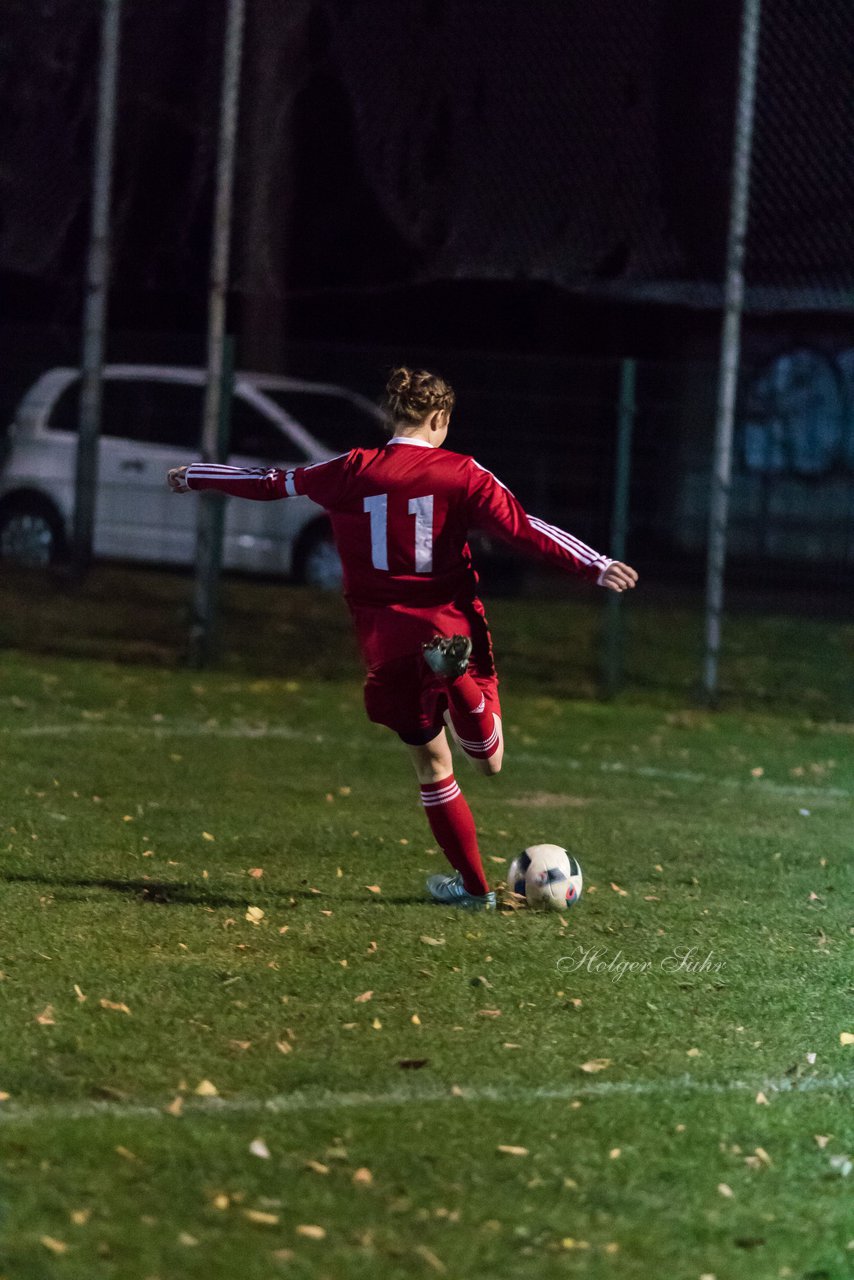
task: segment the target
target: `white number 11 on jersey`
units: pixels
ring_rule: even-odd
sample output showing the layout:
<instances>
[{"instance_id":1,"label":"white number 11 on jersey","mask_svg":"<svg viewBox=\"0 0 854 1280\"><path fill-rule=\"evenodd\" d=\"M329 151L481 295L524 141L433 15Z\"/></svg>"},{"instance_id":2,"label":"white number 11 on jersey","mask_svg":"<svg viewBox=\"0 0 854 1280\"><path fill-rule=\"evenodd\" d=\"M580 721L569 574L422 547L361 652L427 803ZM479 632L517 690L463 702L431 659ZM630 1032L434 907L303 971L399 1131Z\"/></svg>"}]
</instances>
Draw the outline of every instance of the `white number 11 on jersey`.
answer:
<instances>
[{"instance_id":1,"label":"white number 11 on jersey","mask_svg":"<svg viewBox=\"0 0 854 1280\"><path fill-rule=\"evenodd\" d=\"M415 516L415 572L428 574L433 570L433 521L434 499L433 494L410 499L408 505L408 513ZM372 565L376 569L388 572L388 493L363 498L363 508L370 518Z\"/></svg>"}]
</instances>

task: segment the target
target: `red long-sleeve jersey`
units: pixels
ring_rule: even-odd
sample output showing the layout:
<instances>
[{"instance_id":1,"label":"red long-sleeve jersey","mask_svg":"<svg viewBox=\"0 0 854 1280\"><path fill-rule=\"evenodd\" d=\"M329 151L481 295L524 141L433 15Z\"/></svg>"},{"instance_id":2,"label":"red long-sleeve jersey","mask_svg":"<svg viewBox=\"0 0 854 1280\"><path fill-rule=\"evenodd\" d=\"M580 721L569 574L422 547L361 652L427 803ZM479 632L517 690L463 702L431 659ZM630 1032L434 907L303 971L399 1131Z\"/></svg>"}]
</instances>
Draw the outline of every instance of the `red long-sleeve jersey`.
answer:
<instances>
[{"instance_id":1,"label":"red long-sleeve jersey","mask_svg":"<svg viewBox=\"0 0 854 1280\"><path fill-rule=\"evenodd\" d=\"M264 500L306 495L328 511L343 567L345 596L358 622L363 610L390 609L419 613L476 599L477 581L467 540L469 530L479 529L564 570L597 582L611 561L569 533L528 514L510 491L474 459L411 437L395 437L382 448L357 449L324 462L287 471L276 468L252 470L200 463L189 466L185 476L190 489L214 489L235 496Z\"/></svg>"}]
</instances>

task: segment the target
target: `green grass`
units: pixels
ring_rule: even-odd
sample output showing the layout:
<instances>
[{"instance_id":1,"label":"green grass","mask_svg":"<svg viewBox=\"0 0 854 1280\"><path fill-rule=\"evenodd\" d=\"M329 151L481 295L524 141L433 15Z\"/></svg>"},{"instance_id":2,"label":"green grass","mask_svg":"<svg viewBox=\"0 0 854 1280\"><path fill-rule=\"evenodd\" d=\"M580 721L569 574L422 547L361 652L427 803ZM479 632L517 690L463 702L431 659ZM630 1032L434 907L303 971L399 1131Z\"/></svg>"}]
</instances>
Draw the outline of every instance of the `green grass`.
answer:
<instances>
[{"instance_id":1,"label":"green grass","mask_svg":"<svg viewBox=\"0 0 854 1280\"><path fill-rule=\"evenodd\" d=\"M402 748L364 719L352 645L340 602L268 585L227 583L224 661L205 674L178 669L187 581L178 576L102 569L78 596L20 577L0 589L7 652L0 659L2 938L0 942L0 1119L0 1275L6 1280L140 1280L404 1277L612 1277L616 1280L756 1280L854 1277L853 1179L831 1161L854 1153L854 1048L839 1041L854 1025L851 811L854 730L841 663L851 630L805 620L735 619L722 713L695 711L689 699L699 622L689 609L632 609L629 690L607 706L580 697L595 686L598 614L592 603L505 601L494 607L509 755L497 780L457 770L478 821L489 874L499 881L517 849L544 838L572 846L585 866L585 897L567 918L506 910L491 916L454 914L424 900L423 877L440 867ZM204 1079L218 1090L211 1100L194 1092ZM686 952L704 968L677 967ZM269 1159L248 1150L261 1137Z\"/></svg>"}]
</instances>

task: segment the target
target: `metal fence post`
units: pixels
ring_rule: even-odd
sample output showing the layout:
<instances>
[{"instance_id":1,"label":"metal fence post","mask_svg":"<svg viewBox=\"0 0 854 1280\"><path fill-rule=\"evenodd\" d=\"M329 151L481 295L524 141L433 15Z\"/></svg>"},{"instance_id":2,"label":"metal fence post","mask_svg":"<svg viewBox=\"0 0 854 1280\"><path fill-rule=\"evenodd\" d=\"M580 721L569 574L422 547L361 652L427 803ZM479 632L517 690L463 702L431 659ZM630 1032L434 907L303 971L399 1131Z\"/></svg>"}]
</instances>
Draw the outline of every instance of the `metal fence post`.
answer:
<instances>
[{"instance_id":1,"label":"metal fence post","mask_svg":"<svg viewBox=\"0 0 854 1280\"><path fill-rule=\"evenodd\" d=\"M73 577L79 580L84 577L91 563L96 509L103 364L110 261L110 212L119 54L121 0L103 0L97 119L94 153L92 203L83 321L80 414L75 476L75 500L71 544L71 565Z\"/></svg>"},{"instance_id":2,"label":"metal fence post","mask_svg":"<svg viewBox=\"0 0 854 1280\"><path fill-rule=\"evenodd\" d=\"M225 336L226 300L228 280L242 44L245 14L244 0L228 0L225 42L208 306L207 376L201 446L202 461L223 463L228 457L227 440L223 441L223 399L230 405L231 378L227 378L227 350L232 353ZM196 564L188 654L189 665L198 668L204 666L212 655L222 551L224 512L222 499L212 493L201 493L198 510Z\"/></svg>"},{"instance_id":3,"label":"metal fence post","mask_svg":"<svg viewBox=\"0 0 854 1280\"><path fill-rule=\"evenodd\" d=\"M749 208L749 192L761 0L744 0L739 67L739 79L733 155L731 202L727 248L724 312L721 341L713 466L711 479L708 542L704 664L702 680L704 699L711 704L717 696L728 516L732 469L732 447L737 386L740 360L741 321L744 297L744 264Z\"/></svg>"},{"instance_id":4,"label":"metal fence post","mask_svg":"<svg viewBox=\"0 0 854 1280\"><path fill-rule=\"evenodd\" d=\"M614 560L625 561L628 522L631 465L631 445L635 414L636 360L631 357L621 360L617 422L617 444L610 555ZM603 656L603 697L613 697L619 688L623 672L623 627L622 596L609 590L607 594Z\"/></svg>"}]
</instances>

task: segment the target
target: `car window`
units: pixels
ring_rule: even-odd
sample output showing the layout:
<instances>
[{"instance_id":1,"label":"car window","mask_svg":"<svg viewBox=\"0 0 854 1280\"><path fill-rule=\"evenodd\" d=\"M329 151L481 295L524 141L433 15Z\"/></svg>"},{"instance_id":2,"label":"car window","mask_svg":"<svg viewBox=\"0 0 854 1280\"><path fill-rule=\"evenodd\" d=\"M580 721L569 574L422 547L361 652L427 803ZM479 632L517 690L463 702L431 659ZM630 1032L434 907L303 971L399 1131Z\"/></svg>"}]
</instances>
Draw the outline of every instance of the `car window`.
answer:
<instances>
[{"instance_id":1,"label":"car window","mask_svg":"<svg viewBox=\"0 0 854 1280\"><path fill-rule=\"evenodd\" d=\"M303 463L310 460L304 449L295 443L267 417L253 405L237 395L232 399L231 416L231 436L230 453L252 457L275 463L288 462Z\"/></svg>"},{"instance_id":2,"label":"car window","mask_svg":"<svg viewBox=\"0 0 854 1280\"><path fill-rule=\"evenodd\" d=\"M48 429L70 432L77 432L79 424L80 385L79 380L74 380L60 395L53 404L47 423Z\"/></svg>"},{"instance_id":3,"label":"car window","mask_svg":"<svg viewBox=\"0 0 854 1280\"><path fill-rule=\"evenodd\" d=\"M194 450L198 448L202 427L204 387L151 380L116 380L105 380L102 410L102 434L148 444L169 445Z\"/></svg>"},{"instance_id":4,"label":"car window","mask_svg":"<svg viewBox=\"0 0 854 1280\"><path fill-rule=\"evenodd\" d=\"M324 446L337 453L357 447L378 447L389 437L369 414L344 398L323 392L280 390L270 391L262 387L262 392L283 408Z\"/></svg>"},{"instance_id":5,"label":"car window","mask_svg":"<svg viewBox=\"0 0 854 1280\"><path fill-rule=\"evenodd\" d=\"M101 435L148 444L167 445L196 451L201 434L204 388L200 386L141 379L107 379L103 383L101 417ZM80 382L78 379L59 396L52 410L48 424L49 429L77 432L79 426L80 404Z\"/></svg>"}]
</instances>

